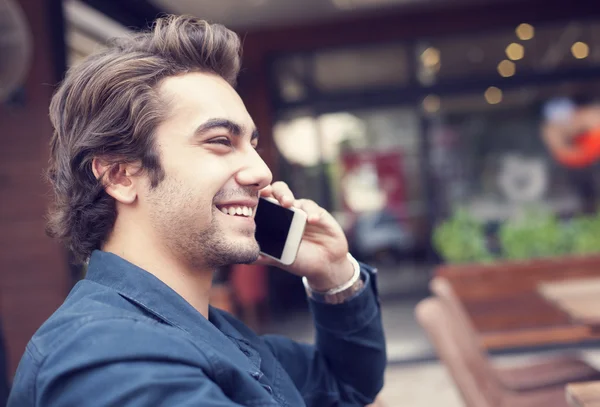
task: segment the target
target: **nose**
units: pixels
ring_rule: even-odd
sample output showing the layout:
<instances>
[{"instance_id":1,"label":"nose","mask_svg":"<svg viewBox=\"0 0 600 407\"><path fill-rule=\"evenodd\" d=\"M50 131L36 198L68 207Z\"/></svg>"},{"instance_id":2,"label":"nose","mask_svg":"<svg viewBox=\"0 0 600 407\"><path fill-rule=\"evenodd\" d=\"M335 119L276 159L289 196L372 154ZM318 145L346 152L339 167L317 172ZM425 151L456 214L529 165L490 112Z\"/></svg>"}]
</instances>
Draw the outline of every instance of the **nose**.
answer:
<instances>
[{"instance_id":1,"label":"nose","mask_svg":"<svg viewBox=\"0 0 600 407\"><path fill-rule=\"evenodd\" d=\"M272 180L272 173L262 158L254 148L249 148L244 155L242 168L236 173L236 180L240 186L254 187L258 190L262 189L271 184Z\"/></svg>"}]
</instances>

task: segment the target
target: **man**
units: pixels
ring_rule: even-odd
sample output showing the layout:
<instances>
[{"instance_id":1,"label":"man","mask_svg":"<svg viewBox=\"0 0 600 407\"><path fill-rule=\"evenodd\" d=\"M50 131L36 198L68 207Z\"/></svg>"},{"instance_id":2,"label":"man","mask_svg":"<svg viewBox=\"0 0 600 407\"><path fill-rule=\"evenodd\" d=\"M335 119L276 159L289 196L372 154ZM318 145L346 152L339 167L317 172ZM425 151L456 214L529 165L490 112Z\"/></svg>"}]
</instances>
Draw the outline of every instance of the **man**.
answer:
<instances>
[{"instance_id":1,"label":"man","mask_svg":"<svg viewBox=\"0 0 600 407\"><path fill-rule=\"evenodd\" d=\"M352 260L340 225L313 201L297 199L283 182L272 184L271 173L256 151L258 134L241 100L232 87L239 71L240 39L228 29L189 17L166 17L157 21L153 30L118 42L72 69L54 96L49 110L55 131L51 144L50 176L57 198L48 224L52 235L61 239L80 260L88 262L86 278L75 286L64 303L32 338L19 366L8 404L12 406L361 406L372 402L382 385L386 354L373 270ZM308 224L296 261L286 270L304 277L317 332L316 346L300 344L279 336L259 337L233 317L208 305L213 270L222 265L241 263L273 264L259 256L252 217L260 194L277 199L285 207L295 206L308 214ZM230 208L247 208L233 216Z\"/></svg>"}]
</instances>

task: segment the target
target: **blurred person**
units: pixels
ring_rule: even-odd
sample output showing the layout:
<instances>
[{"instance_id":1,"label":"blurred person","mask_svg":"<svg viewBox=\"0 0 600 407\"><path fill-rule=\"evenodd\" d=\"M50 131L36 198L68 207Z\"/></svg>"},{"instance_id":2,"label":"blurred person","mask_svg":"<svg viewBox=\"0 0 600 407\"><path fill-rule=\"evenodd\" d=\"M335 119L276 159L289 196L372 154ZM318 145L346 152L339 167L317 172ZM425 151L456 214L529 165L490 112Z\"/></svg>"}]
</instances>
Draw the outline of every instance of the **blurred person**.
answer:
<instances>
[{"instance_id":1,"label":"blurred person","mask_svg":"<svg viewBox=\"0 0 600 407\"><path fill-rule=\"evenodd\" d=\"M386 355L374 270L352 259L344 233L331 215L310 200L296 199L285 183L272 181L271 173L257 152L258 133L241 99L233 88L240 66L240 40L227 28L190 17L168 16L157 20L152 30L119 40L70 70L51 101L50 114L55 131L51 143L50 178L57 198L49 222L49 234L62 240L79 260L88 264L85 278L77 283L61 307L42 326L29 342L16 374L8 405L12 407L41 406L362 406L372 402L382 386ZM308 213L308 224L295 262L285 270L303 277L316 328L316 346L301 344L280 336L259 336L229 314L208 305L213 271L224 265L254 263L274 266L274 262L259 255L252 216L260 195L273 197L286 207L294 206ZM245 207L243 215L230 215L229 208Z\"/></svg>"},{"instance_id":2,"label":"blurred person","mask_svg":"<svg viewBox=\"0 0 600 407\"><path fill-rule=\"evenodd\" d=\"M542 133L544 141L552 154L562 165L572 168L580 168L588 166L600 160L600 104L593 104L578 106L568 99L556 99L547 103L544 110L544 119Z\"/></svg>"},{"instance_id":3,"label":"blurred person","mask_svg":"<svg viewBox=\"0 0 600 407\"><path fill-rule=\"evenodd\" d=\"M569 170L569 174L575 188L583 203L583 212L594 213L597 209L597 190L593 172L588 169L600 160L600 104L596 103L576 104L568 98L557 98L545 104L542 125L542 137L551 154L558 162Z\"/></svg>"}]
</instances>

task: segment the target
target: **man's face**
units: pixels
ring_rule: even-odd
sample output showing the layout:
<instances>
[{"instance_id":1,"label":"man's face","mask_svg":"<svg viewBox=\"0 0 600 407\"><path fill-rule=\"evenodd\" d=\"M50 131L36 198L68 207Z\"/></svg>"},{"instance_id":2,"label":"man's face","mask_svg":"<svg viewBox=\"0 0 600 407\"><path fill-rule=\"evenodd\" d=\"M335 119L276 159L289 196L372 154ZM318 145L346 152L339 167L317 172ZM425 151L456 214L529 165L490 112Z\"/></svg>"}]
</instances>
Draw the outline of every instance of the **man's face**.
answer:
<instances>
[{"instance_id":1,"label":"man's face","mask_svg":"<svg viewBox=\"0 0 600 407\"><path fill-rule=\"evenodd\" d=\"M159 95L170 113L167 118L157 129L155 141L166 176L164 180L154 189L146 187L139 198L153 231L168 250L194 268L215 267L237 263L248 263L256 260L259 252L258 245L254 237L255 225L253 217L258 201L259 190L270 184L272 180L272 174L255 149L258 141L254 125L241 99L232 87L219 76L201 73L189 73L183 75L167 78L159 85Z\"/></svg>"}]
</instances>

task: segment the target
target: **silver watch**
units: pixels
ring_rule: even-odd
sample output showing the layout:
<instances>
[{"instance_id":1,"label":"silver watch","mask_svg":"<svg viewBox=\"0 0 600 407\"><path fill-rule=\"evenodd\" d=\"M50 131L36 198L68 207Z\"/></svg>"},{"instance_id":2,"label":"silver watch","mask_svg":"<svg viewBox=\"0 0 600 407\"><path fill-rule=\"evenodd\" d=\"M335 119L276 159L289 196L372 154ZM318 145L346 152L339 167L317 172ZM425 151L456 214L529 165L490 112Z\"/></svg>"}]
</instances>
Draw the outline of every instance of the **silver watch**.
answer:
<instances>
[{"instance_id":1,"label":"silver watch","mask_svg":"<svg viewBox=\"0 0 600 407\"><path fill-rule=\"evenodd\" d=\"M306 277L302 278L303 283L308 297L319 302L331 304L340 304L355 296L357 292L361 290L364 285L361 275L360 267L358 263L350 253L347 253L347 257L354 267L354 273L351 279L347 283L324 292L317 291L312 289L309 284Z\"/></svg>"}]
</instances>

